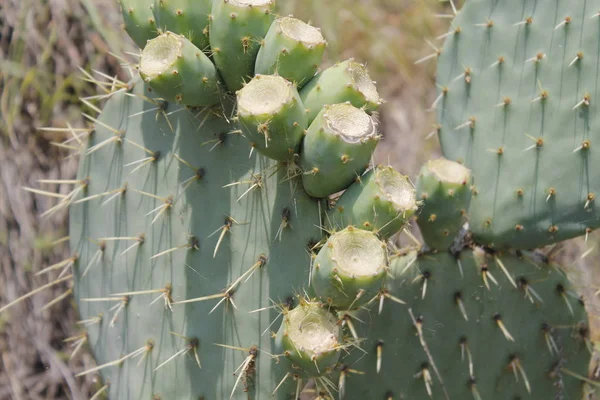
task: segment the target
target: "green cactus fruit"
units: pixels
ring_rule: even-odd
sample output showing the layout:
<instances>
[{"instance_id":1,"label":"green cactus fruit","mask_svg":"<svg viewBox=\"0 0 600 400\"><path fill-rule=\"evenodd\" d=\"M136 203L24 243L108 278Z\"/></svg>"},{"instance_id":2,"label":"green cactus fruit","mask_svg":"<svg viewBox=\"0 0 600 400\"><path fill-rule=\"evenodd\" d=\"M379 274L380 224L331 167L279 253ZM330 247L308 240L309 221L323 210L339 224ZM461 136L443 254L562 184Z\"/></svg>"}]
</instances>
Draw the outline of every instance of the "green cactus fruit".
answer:
<instances>
[{"instance_id":1,"label":"green cactus fruit","mask_svg":"<svg viewBox=\"0 0 600 400\"><path fill-rule=\"evenodd\" d=\"M534 248L588 233L600 225L600 216L595 200L600 191L600 155L592 146L600 141L599 83L600 71L598 66L600 25L598 15L600 0L578 0L540 4L537 0L526 0L518 3L489 0L467 1L454 21L440 54L437 73L438 99L435 103L440 124L439 134L445 158L462 162L473 171L476 190L469 213L470 227L476 241L498 248L507 247L523 249Z\"/></svg>"},{"instance_id":2,"label":"green cactus fruit","mask_svg":"<svg viewBox=\"0 0 600 400\"><path fill-rule=\"evenodd\" d=\"M387 257L387 249L384 243L373 233L350 226L345 229L333 234L319 252L314 260L311 277L311 285L317 296L329 305L339 310L350 310L355 309L363 305L373 298L381 289L385 278L388 272Z\"/></svg>"},{"instance_id":3,"label":"green cactus fruit","mask_svg":"<svg viewBox=\"0 0 600 400\"><path fill-rule=\"evenodd\" d=\"M148 0L119 0L121 11L123 17L125 29L133 41L141 48L145 46L147 41L157 36L158 32L156 21L153 14L152 7Z\"/></svg>"},{"instance_id":4,"label":"green cactus fruit","mask_svg":"<svg viewBox=\"0 0 600 400\"><path fill-rule=\"evenodd\" d=\"M256 74L277 74L297 84L300 88L315 75L322 60L326 46L326 42L321 34L320 30L300 20L290 17L283 17L275 20L269 30L258 53L255 68Z\"/></svg>"},{"instance_id":5,"label":"green cactus fruit","mask_svg":"<svg viewBox=\"0 0 600 400\"><path fill-rule=\"evenodd\" d=\"M343 348L342 335L342 330L335 315L325 306L318 302L302 300L298 306L286 312L279 330L275 339L275 345L279 355L280 367L299 375L307 377L317 377L330 374L336 365Z\"/></svg>"},{"instance_id":6,"label":"green cactus fruit","mask_svg":"<svg viewBox=\"0 0 600 400\"><path fill-rule=\"evenodd\" d=\"M237 92L237 112L239 124L242 132L257 151L266 156L279 161L286 161L298 154L301 141L307 126L307 119L305 109L294 85L280 76L264 75L256 75L250 82Z\"/></svg>"},{"instance_id":7,"label":"green cactus fruit","mask_svg":"<svg viewBox=\"0 0 600 400\"><path fill-rule=\"evenodd\" d=\"M328 222L335 230L350 225L354 225L359 228L373 231L382 237L387 238L400 231L417 209L415 190L408 177L402 175L391 167L376 166L362 176L345 191L328 213Z\"/></svg>"},{"instance_id":8,"label":"green cactus fruit","mask_svg":"<svg viewBox=\"0 0 600 400\"><path fill-rule=\"evenodd\" d=\"M154 0L153 14L161 30L174 32L185 36L197 47L203 51L208 51L209 47L208 31L209 19L213 0Z\"/></svg>"},{"instance_id":9,"label":"green cactus fruit","mask_svg":"<svg viewBox=\"0 0 600 400\"><path fill-rule=\"evenodd\" d=\"M74 197L70 210L70 236L72 252L78 255L75 267L75 291L81 317L87 323L87 338L99 367L86 372L100 371L109 388L110 399L269 399L279 381L279 368L269 354L276 354L269 332L281 309L286 309L309 275L310 258L306 249L321 238L318 204L303 192L301 182L287 178L285 169L277 170L277 163L256 154L247 158L248 143L241 135L229 134L238 128L230 124L233 105L224 98L225 109L187 109L173 103L161 103L139 82L130 93L114 93L105 106L80 166L78 177L86 185L78 197Z\"/></svg>"},{"instance_id":10,"label":"green cactus fruit","mask_svg":"<svg viewBox=\"0 0 600 400\"><path fill-rule=\"evenodd\" d=\"M209 35L214 61L229 90L235 92L243 87L244 83L250 81L254 75L254 65L260 45L273 21L274 0L214 0L209 28Z\"/></svg>"},{"instance_id":11,"label":"green cactus fruit","mask_svg":"<svg viewBox=\"0 0 600 400\"><path fill-rule=\"evenodd\" d=\"M219 91L220 84L218 80L218 75L215 67L206 55L183 36L167 31L156 38L148 41L143 50L140 61L139 72L144 81L165 100L191 106L211 106L217 104L221 99Z\"/></svg>"},{"instance_id":12,"label":"green cactus fruit","mask_svg":"<svg viewBox=\"0 0 600 400\"><path fill-rule=\"evenodd\" d=\"M300 95L308 112L309 125L315 119L324 105L349 102L357 108L361 108L370 113L377 110L381 102L377 89L374 83L371 79L365 66L356 62L352 58L343 62L338 63L319 73L302 88Z\"/></svg>"},{"instance_id":13,"label":"green cactus fruit","mask_svg":"<svg viewBox=\"0 0 600 400\"><path fill-rule=\"evenodd\" d=\"M381 293L380 314L374 311L359 317L364 324L356 324L357 335L369 338L360 345L369 355L352 354L343 360L348 369L362 371L364 375L342 373L349 399L550 399L583 399L590 354L590 345L585 308L570 287L566 278L557 266L541 263L536 259L507 254L483 254L484 264L478 264L472 251L465 250L455 255L446 252L418 254L414 251L392 256L390 264L392 278L387 278L386 289ZM408 304L396 304L401 300Z\"/></svg>"},{"instance_id":14,"label":"green cactus fruit","mask_svg":"<svg viewBox=\"0 0 600 400\"><path fill-rule=\"evenodd\" d=\"M376 123L368 114L348 103L325 106L310 126L302 145L300 164L304 172L302 179L306 192L313 197L322 198L344 189L349 185L365 171L380 137L377 132Z\"/></svg>"},{"instance_id":15,"label":"green cactus fruit","mask_svg":"<svg viewBox=\"0 0 600 400\"><path fill-rule=\"evenodd\" d=\"M458 163L441 158L426 163L421 170L417 182L417 197L423 201L417 220L418 225L426 244L432 249L445 250L449 248L460 230L466 221L466 215L471 198L471 190L472 178L470 170Z\"/></svg>"}]
</instances>

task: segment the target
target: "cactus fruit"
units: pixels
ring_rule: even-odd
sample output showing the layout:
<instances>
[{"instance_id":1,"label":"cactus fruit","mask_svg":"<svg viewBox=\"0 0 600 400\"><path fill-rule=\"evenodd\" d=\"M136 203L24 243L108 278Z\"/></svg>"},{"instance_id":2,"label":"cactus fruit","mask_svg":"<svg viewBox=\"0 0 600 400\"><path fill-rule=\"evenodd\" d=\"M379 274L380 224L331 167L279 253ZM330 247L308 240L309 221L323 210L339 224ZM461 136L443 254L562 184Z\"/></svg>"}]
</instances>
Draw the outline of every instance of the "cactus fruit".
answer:
<instances>
[{"instance_id":1,"label":"cactus fruit","mask_svg":"<svg viewBox=\"0 0 600 400\"><path fill-rule=\"evenodd\" d=\"M381 102L380 98L375 85L371 79L365 66L351 59L332 66L318 74L305 85L299 93L308 111L308 119L310 124L315 119L325 105L349 102L357 108L361 108L370 113L377 110Z\"/></svg>"},{"instance_id":2,"label":"cactus fruit","mask_svg":"<svg viewBox=\"0 0 600 400\"><path fill-rule=\"evenodd\" d=\"M384 238L388 238L402 229L418 208L415 196L415 190L407 177L402 175L391 167L376 166L347 188L328 213L328 221L335 230L353 224L359 228L373 231Z\"/></svg>"},{"instance_id":3,"label":"cactus fruit","mask_svg":"<svg viewBox=\"0 0 600 400\"><path fill-rule=\"evenodd\" d=\"M600 218L595 202L596 194L600 193L600 171L593 145L600 140L599 86L600 70L598 66L600 25L598 15L600 0L579 0L549 3L539 7L537 1L501 2L490 0L476 0L467 2L456 18L441 50L436 78L440 93L436 106L440 124L439 135L444 154L449 159L463 162L474 173L476 190L470 210L470 227L476 240L496 247L533 248L584 234L600 225Z\"/></svg>"},{"instance_id":4,"label":"cactus fruit","mask_svg":"<svg viewBox=\"0 0 600 400\"><path fill-rule=\"evenodd\" d=\"M119 0L122 15L125 29L133 41L141 48L145 46L147 41L155 37L158 33L158 28L153 13L151 3L147 0Z\"/></svg>"},{"instance_id":5,"label":"cactus fruit","mask_svg":"<svg viewBox=\"0 0 600 400\"><path fill-rule=\"evenodd\" d=\"M209 17L212 6L212 0L154 0L153 10L153 14L158 25L162 31L171 31L185 36L198 48L204 51L209 47L208 33Z\"/></svg>"},{"instance_id":6,"label":"cactus fruit","mask_svg":"<svg viewBox=\"0 0 600 400\"><path fill-rule=\"evenodd\" d=\"M307 382L314 380L319 399L583 399L587 389L591 342L585 310L561 270L538 253L492 247L531 247L587 231L597 224L593 195L582 208L580 194L596 186L590 144L597 121L590 98L575 105L578 120L564 111L597 75L586 54L595 54L589 38L600 26L572 18L547 32L548 14L588 15L592 3L533 8L535 1L523 0L523 8L492 0L470 0L460 13L442 54L438 78L447 84L439 100L442 145L448 159L464 161L465 166L441 158L423 166L416 191L409 179L390 167L368 167L379 136L374 112L382 101L364 66L348 59L312 76L325 42L315 29L293 19L274 19L273 0L214 0L209 11L205 2L158 0L146 9L138 2L122 0L127 31L145 46L138 67L142 80L101 82L115 90L101 97L107 100L94 128L76 135L82 157L74 189L46 214L69 207L71 257L40 272L63 271L48 287L69 279L65 271L73 269L74 292L85 329L84 336L99 364L79 374L100 372L106 384L103 388L112 399L201 399L298 400ZM415 213L427 246L396 250L392 236L403 228ZM573 47L573 31L578 26L585 55L568 65L547 63ZM518 152L525 132L537 132L544 126L544 141L528 153ZM559 156L564 177L540 203L541 191L562 174L551 168L551 155ZM193 31L150 33L148 11L155 13L167 29ZM208 13L210 49L200 48L196 25L202 27ZM492 109L485 108L506 90L511 99ZM498 50L506 54L506 60L483 69ZM589 143L566 155L562 149L583 139ZM537 82L552 93L532 100ZM525 60L530 49L547 51L547 56ZM466 132L455 129L457 122L470 116ZM550 235L537 229L550 222L557 227ZM474 234L465 234L465 209ZM456 78L459 61L470 67ZM515 23L516 14L535 16ZM56 197L56 193L30 189L35 193ZM507 227L516 222L521 228L508 233ZM500 146L494 155L481 150ZM524 174L514 173L521 165L528 168ZM576 77L579 87L567 89ZM574 134L563 135L569 123ZM587 176L576 180L575 170Z\"/></svg>"},{"instance_id":7,"label":"cactus fruit","mask_svg":"<svg viewBox=\"0 0 600 400\"><path fill-rule=\"evenodd\" d=\"M155 38L148 41L141 55L139 70L141 76L148 85L159 93L167 101L171 101L191 106L212 106L219 102L219 83L216 68L205 54L182 35L167 32Z\"/></svg>"},{"instance_id":8,"label":"cactus fruit","mask_svg":"<svg viewBox=\"0 0 600 400\"><path fill-rule=\"evenodd\" d=\"M472 179L470 170L459 164L442 158L427 162L420 171L417 183L417 196L423 203L417 221L425 242L431 249L447 250L452 244L459 231L466 221L466 216L471 196L471 189Z\"/></svg>"},{"instance_id":9,"label":"cactus fruit","mask_svg":"<svg viewBox=\"0 0 600 400\"><path fill-rule=\"evenodd\" d=\"M280 362L284 365L288 363L287 370L310 377L317 377L331 372L336 365L343 348L342 333L336 316L319 302L311 302L303 301L295 308L286 312L275 341L275 345L279 354L283 355Z\"/></svg>"},{"instance_id":10,"label":"cactus fruit","mask_svg":"<svg viewBox=\"0 0 600 400\"><path fill-rule=\"evenodd\" d=\"M274 19L273 12L274 0L214 0L213 3L209 28L209 39L215 63L222 77L230 91L234 92L242 88L244 83L249 81L254 75L254 64L261 42L264 38Z\"/></svg>"},{"instance_id":11,"label":"cactus fruit","mask_svg":"<svg viewBox=\"0 0 600 400\"><path fill-rule=\"evenodd\" d=\"M237 114L240 127L245 137L250 140L252 146L260 153L270 158L281 161L288 161L298 154L300 144L307 126L307 121L305 109L294 85L280 76L266 75L256 75L250 82L237 92Z\"/></svg>"},{"instance_id":12,"label":"cactus fruit","mask_svg":"<svg viewBox=\"0 0 600 400\"><path fill-rule=\"evenodd\" d=\"M365 171L380 137L378 133L375 121L364 111L348 103L324 105L318 116L310 125L303 142L300 158L300 164L304 172L302 178L304 186L308 194L317 198L322 198L344 189Z\"/></svg>"},{"instance_id":13,"label":"cactus fruit","mask_svg":"<svg viewBox=\"0 0 600 400\"><path fill-rule=\"evenodd\" d=\"M255 74L277 74L296 84L300 88L315 75L322 60L326 45L326 42L318 29L309 25L302 21L292 17L283 17L275 20L271 26L257 55Z\"/></svg>"},{"instance_id":14,"label":"cactus fruit","mask_svg":"<svg viewBox=\"0 0 600 400\"><path fill-rule=\"evenodd\" d=\"M346 378L346 391L352 399L535 399L583 398L583 383L578 377L586 376L590 355L587 319L583 305L572 291L564 275L554 266L523 256L508 254L483 254L478 263L472 250L467 249L456 254L406 252L392 256L390 262L391 278L387 280L385 290L409 304L385 304L379 315L375 312L358 314L357 318L365 322L356 326L359 336L369 338L361 346L368 354L352 354L341 361L355 370L362 371L365 375L353 374Z\"/></svg>"},{"instance_id":15,"label":"cactus fruit","mask_svg":"<svg viewBox=\"0 0 600 400\"><path fill-rule=\"evenodd\" d=\"M317 296L333 308L340 310L350 310L360 307L376 295L379 291L388 272L387 257L387 250L384 244L375 234L351 226L331 235L325 245L319 252L314 261L310 282Z\"/></svg>"}]
</instances>

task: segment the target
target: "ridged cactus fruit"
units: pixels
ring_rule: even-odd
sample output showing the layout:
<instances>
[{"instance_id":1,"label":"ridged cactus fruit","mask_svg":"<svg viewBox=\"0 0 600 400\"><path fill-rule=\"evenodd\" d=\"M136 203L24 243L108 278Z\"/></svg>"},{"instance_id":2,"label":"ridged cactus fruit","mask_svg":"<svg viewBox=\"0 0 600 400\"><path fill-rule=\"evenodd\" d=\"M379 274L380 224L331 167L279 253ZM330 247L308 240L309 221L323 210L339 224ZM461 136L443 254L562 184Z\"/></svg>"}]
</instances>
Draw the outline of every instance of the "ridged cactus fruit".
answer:
<instances>
[{"instance_id":1,"label":"ridged cactus fruit","mask_svg":"<svg viewBox=\"0 0 600 400\"><path fill-rule=\"evenodd\" d=\"M465 223L467 212L472 195L472 177L469 169L458 163L440 157L439 159L428 161L421 169L417 182L417 196L422 202L417 220L420 231L426 244L432 249L445 250L451 246L458 233Z\"/></svg>"},{"instance_id":2,"label":"ridged cactus fruit","mask_svg":"<svg viewBox=\"0 0 600 400\"><path fill-rule=\"evenodd\" d=\"M122 15L125 29L136 45L142 48L145 46L147 41L157 36L158 32L158 26L154 17L152 7L151 1L145 0L119 0Z\"/></svg>"},{"instance_id":3,"label":"ridged cactus fruit","mask_svg":"<svg viewBox=\"0 0 600 400\"><path fill-rule=\"evenodd\" d=\"M183 35L202 51L208 50L209 44L208 33L209 17L212 7L212 0L154 0L153 12L156 22L161 30L174 32Z\"/></svg>"},{"instance_id":4,"label":"ridged cactus fruit","mask_svg":"<svg viewBox=\"0 0 600 400\"><path fill-rule=\"evenodd\" d=\"M318 198L322 198L344 189L362 174L366 170L376 146L380 138L375 121L364 111L348 103L325 105L317 117L310 125L303 142L300 159L300 165L303 171L302 179L305 188L309 195Z\"/></svg>"},{"instance_id":5,"label":"ridged cactus fruit","mask_svg":"<svg viewBox=\"0 0 600 400\"><path fill-rule=\"evenodd\" d=\"M353 225L359 228L375 232L382 237L388 238L402 229L417 209L415 189L407 176L402 175L390 166L376 166L359 178L347 188L328 213L327 222L335 229L341 229L349 225Z\"/></svg>"},{"instance_id":6,"label":"ridged cactus fruit","mask_svg":"<svg viewBox=\"0 0 600 400\"><path fill-rule=\"evenodd\" d=\"M254 67L257 54L261 43L269 29L274 19L273 11L274 5L274 0L213 0L209 30L209 36L212 54L216 65L229 90L234 92L242 88L245 82L249 81L254 75Z\"/></svg>"},{"instance_id":7,"label":"ridged cactus fruit","mask_svg":"<svg viewBox=\"0 0 600 400\"><path fill-rule=\"evenodd\" d=\"M325 105L349 102L357 108L361 108L370 113L377 110L382 101L375 85L368 73L366 67L352 59L338 63L326 69L318 74L304 86L300 92L301 97L308 111L309 124L314 120Z\"/></svg>"},{"instance_id":8,"label":"ridged cactus fruit","mask_svg":"<svg viewBox=\"0 0 600 400\"><path fill-rule=\"evenodd\" d=\"M243 134L257 151L270 158L281 161L287 161L298 155L301 142L308 124L305 110L295 85L280 76L270 75L256 75L250 82L237 92L237 115L240 128Z\"/></svg>"},{"instance_id":9,"label":"ridged cactus fruit","mask_svg":"<svg viewBox=\"0 0 600 400\"><path fill-rule=\"evenodd\" d=\"M257 55L255 70L255 74L276 74L281 76L301 87L314 77L322 60L327 43L318 29L302 21L292 17L283 17L275 20L271 26Z\"/></svg>"},{"instance_id":10,"label":"ridged cactus fruit","mask_svg":"<svg viewBox=\"0 0 600 400\"><path fill-rule=\"evenodd\" d=\"M387 248L383 242L373 233L350 226L345 229L332 234L314 259L310 282L317 296L325 303L337 310L353 310L365 304L376 296L380 291L388 272Z\"/></svg>"},{"instance_id":11,"label":"ridged cactus fruit","mask_svg":"<svg viewBox=\"0 0 600 400\"><path fill-rule=\"evenodd\" d=\"M170 32L166 32L155 38L148 41L141 55L139 67L140 74L144 81L165 100L191 106L211 106L217 104L220 100L220 84L215 66L207 56L184 36Z\"/></svg>"},{"instance_id":12,"label":"ridged cactus fruit","mask_svg":"<svg viewBox=\"0 0 600 400\"><path fill-rule=\"evenodd\" d=\"M156 112L153 94L138 83L131 94L117 93L106 103L80 167L78 178L86 181L85 192L70 209L71 249L77 256L75 289L82 320L96 320L87 330L89 342L105 380L110 382L110 399L160 398L165 399L220 399L237 398L268 399L278 383L275 363L268 354L276 354L268 333L285 301L308 281L310 259L306 248L321 239L317 202L305 195L299 181L288 181L285 169L277 169L277 163L256 154L248 158L249 145L242 136L228 133L236 128L228 123L232 104L222 111L186 109L171 102L163 108L168 117Z\"/></svg>"},{"instance_id":13,"label":"ridged cactus fruit","mask_svg":"<svg viewBox=\"0 0 600 400\"><path fill-rule=\"evenodd\" d=\"M598 66L600 28L598 15L600 0L578 0L540 4L535 0L524 0L517 3L491 0L476 0L467 2L454 21L440 54L436 81L440 92L436 106L440 124L439 135L446 158L462 162L473 171L476 188L470 211L470 226L476 240L497 247L532 248L585 234L600 226L600 219L595 199L600 190L599 154L592 148L600 139L599 85L600 73Z\"/></svg>"},{"instance_id":14,"label":"ridged cactus fruit","mask_svg":"<svg viewBox=\"0 0 600 400\"><path fill-rule=\"evenodd\" d=\"M364 313L357 317L365 323L355 325L359 336L369 338L360 345L368 354L354 353L342 360L351 370L358 370L365 374L348 374L344 378L349 399L583 399L586 389L584 381L590 357L587 317L584 307L557 266L541 263L535 259L509 254L483 254L484 264L477 263L471 250L467 249L455 255L446 252L424 253L409 251L393 256L390 261L391 276L386 283L386 292L404 301L407 305L387 301L381 312Z\"/></svg>"},{"instance_id":15,"label":"ridged cactus fruit","mask_svg":"<svg viewBox=\"0 0 600 400\"><path fill-rule=\"evenodd\" d=\"M299 305L284 314L283 321L277 334L275 341L280 367L292 373L305 377L317 377L332 373L335 367L344 347L342 333L337 317L325 306L319 302L308 301L303 299Z\"/></svg>"}]
</instances>

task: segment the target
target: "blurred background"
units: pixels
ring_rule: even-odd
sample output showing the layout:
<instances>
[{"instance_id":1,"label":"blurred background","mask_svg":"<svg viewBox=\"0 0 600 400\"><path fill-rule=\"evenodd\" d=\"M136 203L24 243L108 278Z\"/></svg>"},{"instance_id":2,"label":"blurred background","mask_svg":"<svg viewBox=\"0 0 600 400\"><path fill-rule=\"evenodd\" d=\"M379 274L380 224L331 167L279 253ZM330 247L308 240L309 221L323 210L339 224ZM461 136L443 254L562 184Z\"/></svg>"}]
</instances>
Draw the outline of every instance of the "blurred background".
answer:
<instances>
[{"instance_id":1,"label":"blurred background","mask_svg":"<svg viewBox=\"0 0 600 400\"><path fill-rule=\"evenodd\" d=\"M97 94L98 88L84 79L80 67L86 71L98 70L128 80L116 56L134 60L127 52L138 52L123 30L117 0L0 0L0 234L0 307L49 282L47 276L34 276L37 271L70 257L68 246L60 240L67 235L67 213L58 213L43 219L39 215L55 204L52 199L22 191L22 187L37 187L38 179L72 179L76 174L77 158L66 158L66 151L51 144L65 140L64 133L40 131L38 127L85 127L81 113L89 109L78 98ZM451 6L435 0L279 0L279 14L293 14L321 28L329 43L327 66L335 60L353 57L367 65L386 103L379 116L384 139L376 155L376 162L390 164L413 178L424 161L440 154L436 137L426 138L433 129L434 113L428 110L435 98L435 64L433 60L417 65L415 61L434 52L427 39L440 46L442 41L434 39L448 30ZM72 371L80 370L85 359L89 363L91 356L84 347L72 358L73 345L63 339L78 337L77 313L69 285L63 284L41 292L0 315L0 400L87 399L98 388L92 377L75 378ZM596 290L591 267L599 259L592 254L581 261L579 257L598 242L595 234L585 243L582 239L551 249L552 255L566 262L583 293L592 298ZM44 189L67 193L66 188L49 186ZM51 307L37 312L51 301ZM597 308L590 302L592 312Z\"/></svg>"}]
</instances>

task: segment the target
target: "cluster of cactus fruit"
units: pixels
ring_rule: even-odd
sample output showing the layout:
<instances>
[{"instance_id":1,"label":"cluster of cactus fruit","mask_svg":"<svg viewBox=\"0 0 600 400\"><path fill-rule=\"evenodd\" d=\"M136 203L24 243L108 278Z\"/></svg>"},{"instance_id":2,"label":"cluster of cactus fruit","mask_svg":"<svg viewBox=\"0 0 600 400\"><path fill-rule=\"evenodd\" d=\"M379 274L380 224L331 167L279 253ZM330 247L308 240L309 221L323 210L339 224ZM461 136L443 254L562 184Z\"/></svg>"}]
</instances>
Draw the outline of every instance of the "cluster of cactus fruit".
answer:
<instances>
[{"instance_id":1,"label":"cluster of cactus fruit","mask_svg":"<svg viewBox=\"0 0 600 400\"><path fill-rule=\"evenodd\" d=\"M319 30L293 17L277 17L273 0L120 0L126 29L142 50L138 65L139 77L127 83L116 82L93 128L76 134L83 156L73 192L62 197L56 209L69 206L71 258L42 272L72 269L76 297L86 330L81 336L94 352L98 365L81 373L102 373L102 393L114 399L297 399L310 391L319 399L585 399L595 385L587 378L592 348L585 308L563 272L533 248L590 232L600 224L593 198L600 180L591 143L600 133L599 92L600 0L517 1L469 0L454 20L443 47L427 58L438 58L438 131L446 158L430 161L422 169L415 184L390 166L368 166L379 137L375 113L382 102L365 66L347 59L317 73L327 44ZM391 239L415 218L425 243L398 250Z\"/></svg>"}]
</instances>

